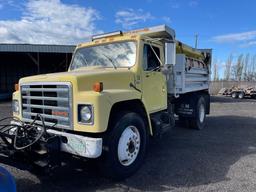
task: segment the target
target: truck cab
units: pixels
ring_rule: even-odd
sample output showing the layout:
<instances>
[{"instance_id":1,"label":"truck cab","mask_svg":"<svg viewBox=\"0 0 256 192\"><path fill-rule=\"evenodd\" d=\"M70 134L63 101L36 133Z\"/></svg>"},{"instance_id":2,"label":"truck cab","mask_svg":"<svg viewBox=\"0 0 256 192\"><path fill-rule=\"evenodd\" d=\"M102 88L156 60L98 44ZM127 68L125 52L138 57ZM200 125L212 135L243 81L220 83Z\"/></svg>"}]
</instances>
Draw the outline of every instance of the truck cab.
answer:
<instances>
[{"instance_id":1,"label":"truck cab","mask_svg":"<svg viewBox=\"0 0 256 192\"><path fill-rule=\"evenodd\" d=\"M68 72L48 74L22 78L19 82L16 92L13 93L13 115L24 122L29 123L34 122L46 126L48 134L60 137L60 150L83 158L99 158L99 165L106 174L114 178L125 178L134 173L141 165L145 156L150 137L158 137L175 126L175 115L179 116L182 121L196 128L200 129L205 126L205 115L209 113L209 103L208 82L209 78L210 50L195 50L175 40L175 32L166 25L159 26L126 32L119 31L111 33L93 36L90 42L79 44L75 50ZM44 120L35 119L38 114L42 116ZM188 85L188 77L192 80Z\"/></svg>"}]
</instances>

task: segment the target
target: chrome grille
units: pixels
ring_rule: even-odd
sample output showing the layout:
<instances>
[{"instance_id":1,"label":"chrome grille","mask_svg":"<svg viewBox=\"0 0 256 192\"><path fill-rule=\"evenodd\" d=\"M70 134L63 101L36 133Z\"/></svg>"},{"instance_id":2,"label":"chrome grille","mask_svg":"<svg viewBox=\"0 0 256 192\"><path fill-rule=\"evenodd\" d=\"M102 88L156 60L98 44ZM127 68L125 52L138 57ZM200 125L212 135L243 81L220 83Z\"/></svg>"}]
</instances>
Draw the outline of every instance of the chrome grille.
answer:
<instances>
[{"instance_id":1,"label":"chrome grille","mask_svg":"<svg viewBox=\"0 0 256 192\"><path fill-rule=\"evenodd\" d=\"M28 122L32 122L38 113L44 118L46 126L50 127L54 125L57 128L72 129L72 93L71 95L72 88L70 83L35 83L31 84L22 84L21 87L22 111L22 115L23 121ZM38 124L43 122L37 121Z\"/></svg>"}]
</instances>

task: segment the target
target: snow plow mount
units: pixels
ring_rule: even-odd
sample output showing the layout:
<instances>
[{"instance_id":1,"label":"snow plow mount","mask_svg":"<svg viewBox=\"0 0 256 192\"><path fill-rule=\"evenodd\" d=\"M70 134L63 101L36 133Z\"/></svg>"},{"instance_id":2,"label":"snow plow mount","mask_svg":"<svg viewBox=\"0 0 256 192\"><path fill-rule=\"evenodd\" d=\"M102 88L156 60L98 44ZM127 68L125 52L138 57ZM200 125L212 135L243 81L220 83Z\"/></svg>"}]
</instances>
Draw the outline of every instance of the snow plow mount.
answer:
<instances>
[{"instance_id":1,"label":"snow plow mount","mask_svg":"<svg viewBox=\"0 0 256 192\"><path fill-rule=\"evenodd\" d=\"M47 133L47 129L45 125L43 117L39 113L31 123L26 123L22 121L15 117L8 117L0 120L0 137L2 141L0 141L0 154L28 164L40 168L45 168L42 170L48 170L53 169L61 165L60 156L60 137L56 135ZM54 127L56 125L52 125L49 129ZM36 122L40 121L40 124L36 123Z\"/></svg>"},{"instance_id":2,"label":"snow plow mount","mask_svg":"<svg viewBox=\"0 0 256 192\"><path fill-rule=\"evenodd\" d=\"M46 136L46 128L44 122L44 120L42 116L38 114L35 118L32 123L26 123L22 121L15 117L8 117L0 120L0 138L2 139L1 146L2 148L7 147L11 150L15 150L18 151L27 149L38 142L42 139L45 139L42 137ZM35 122L39 120L43 123L40 125Z\"/></svg>"}]
</instances>

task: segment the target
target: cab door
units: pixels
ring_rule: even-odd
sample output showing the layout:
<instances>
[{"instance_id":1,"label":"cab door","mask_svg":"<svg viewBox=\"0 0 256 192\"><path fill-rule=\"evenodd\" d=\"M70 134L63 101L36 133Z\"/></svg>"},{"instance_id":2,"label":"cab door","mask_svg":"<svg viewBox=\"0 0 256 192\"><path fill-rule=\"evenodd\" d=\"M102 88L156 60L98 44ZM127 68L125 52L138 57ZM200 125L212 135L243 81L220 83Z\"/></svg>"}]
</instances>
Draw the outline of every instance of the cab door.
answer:
<instances>
[{"instance_id":1,"label":"cab door","mask_svg":"<svg viewBox=\"0 0 256 192\"><path fill-rule=\"evenodd\" d=\"M152 47L148 44L145 43L143 47L143 53L142 82L143 80L142 89L142 94L143 100L145 103L149 112L151 113L159 111L167 108L167 89L166 78L159 69L160 69L160 65L161 65L158 59L159 58L163 60L164 57L163 52L163 47L161 46L156 45L152 45ZM154 51L152 49L153 47ZM157 54L158 58L156 56Z\"/></svg>"}]
</instances>

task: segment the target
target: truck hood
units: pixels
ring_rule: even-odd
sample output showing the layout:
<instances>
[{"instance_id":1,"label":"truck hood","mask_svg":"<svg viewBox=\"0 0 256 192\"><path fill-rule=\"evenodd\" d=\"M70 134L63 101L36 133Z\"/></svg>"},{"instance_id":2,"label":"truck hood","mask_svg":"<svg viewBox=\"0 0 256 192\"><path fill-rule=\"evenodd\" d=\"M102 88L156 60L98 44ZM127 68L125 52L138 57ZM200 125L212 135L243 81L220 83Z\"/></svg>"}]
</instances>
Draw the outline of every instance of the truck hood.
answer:
<instances>
[{"instance_id":1,"label":"truck hood","mask_svg":"<svg viewBox=\"0 0 256 192\"><path fill-rule=\"evenodd\" d=\"M89 69L84 69L73 71L58 73L54 73L27 77L20 79L19 83L22 84L26 83L45 82L71 82L74 87L77 88L77 91L83 91L92 90L93 84L96 82L103 82L104 90L107 89L129 89L130 87L130 83L135 81L134 80L134 73L128 69L127 68L121 69L99 68L87 68Z\"/></svg>"}]
</instances>

